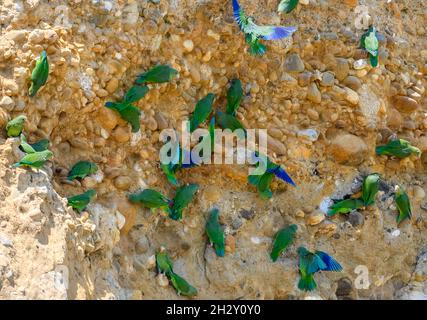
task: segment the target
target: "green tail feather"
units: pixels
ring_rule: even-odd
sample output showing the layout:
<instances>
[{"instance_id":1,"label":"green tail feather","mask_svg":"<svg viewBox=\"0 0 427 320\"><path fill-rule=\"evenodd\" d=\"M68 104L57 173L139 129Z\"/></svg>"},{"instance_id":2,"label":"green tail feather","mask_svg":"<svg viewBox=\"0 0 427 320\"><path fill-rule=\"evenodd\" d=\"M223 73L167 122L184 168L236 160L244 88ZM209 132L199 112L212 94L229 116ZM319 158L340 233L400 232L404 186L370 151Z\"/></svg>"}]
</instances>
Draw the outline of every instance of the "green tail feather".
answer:
<instances>
[{"instance_id":1,"label":"green tail feather","mask_svg":"<svg viewBox=\"0 0 427 320\"><path fill-rule=\"evenodd\" d=\"M376 67L378 66L379 58L378 60L378 55L376 56L370 55L370 62L372 67Z\"/></svg>"},{"instance_id":2,"label":"green tail feather","mask_svg":"<svg viewBox=\"0 0 427 320\"><path fill-rule=\"evenodd\" d=\"M225 253L225 249L224 246L220 246L216 245L215 246L216 255L220 257L224 257Z\"/></svg>"},{"instance_id":3,"label":"green tail feather","mask_svg":"<svg viewBox=\"0 0 427 320\"><path fill-rule=\"evenodd\" d=\"M314 279L312 274L310 274L305 277L301 277L298 284L298 288L301 290L306 291L312 291L317 288L317 285Z\"/></svg>"}]
</instances>

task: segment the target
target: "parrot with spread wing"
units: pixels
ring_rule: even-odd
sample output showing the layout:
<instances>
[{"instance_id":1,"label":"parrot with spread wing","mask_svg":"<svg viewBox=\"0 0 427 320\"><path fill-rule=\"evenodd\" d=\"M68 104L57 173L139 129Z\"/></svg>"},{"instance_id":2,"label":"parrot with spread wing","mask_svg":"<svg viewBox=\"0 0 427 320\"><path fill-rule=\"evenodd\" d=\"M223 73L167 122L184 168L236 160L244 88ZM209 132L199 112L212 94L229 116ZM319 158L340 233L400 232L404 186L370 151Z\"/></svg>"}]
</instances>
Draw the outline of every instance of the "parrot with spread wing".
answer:
<instances>
[{"instance_id":1,"label":"parrot with spread wing","mask_svg":"<svg viewBox=\"0 0 427 320\"><path fill-rule=\"evenodd\" d=\"M215 251L218 257L223 257L225 254L225 241L224 232L219 222L219 209L215 208L211 210L205 227L206 233L208 237L211 244L215 247Z\"/></svg>"},{"instance_id":2,"label":"parrot with spread wing","mask_svg":"<svg viewBox=\"0 0 427 320\"><path fill-rule=\"evenodd\" d=\"M376 194L378 193L379 189L379 184L380 176L376 173L375 173L368 175L364 180L362 186L362 199L364 203L365 206L368 206L374 203L376 198Z\"/></svg>"},{"instance_id":3,"label":"parrot with spread wing","mask_svg":"<svg viewBox=\"0 0 427 320\"><path fill-rule=\"evenodd\" d=\"M411 205L409 197L405 190L401 187L400 186L396 186L395 198L395 202L399 213L396 219L397 224L399 224L406 219L411 219L412 215Z\"/></svg>"},{"instance_id":4,"label":"parrot with spread wing","mask_svg":"<svg viewBox=\"0 0 427 320\"><path fill-rule=\"evenodd\" d=\"M24 124L27 119L28 118L24 115L21 115L11 120L7 123L6 128L7 136L10 137L18 137L22 133L24 126Z\"/></svg>"},{"instance_id":5,"label":"parrot with spread wing","mask_svg":"<svg viewBox=\"0 0 427 320\"><path fill-rule=\"evenodd\" d=\"M67 198L68 202L68 206L69 205L80 213L85 209L92 199L96 194L96 192L93 188L81 194L77 195Z\"/></svg>"},{"instance_id":6,"label":"parrot with spread wing","mask_svg":"<svg viewBox=\"0 0 427 320\"><path fill-rule=\"evenodd\" d=\"M237 0L232 0L233 10L233 14L236 21L242 31L245 35L246 42L249 44L249 50L251 54L256 55L263 55L266 51L266 47L260 41L260 39L265 40L278 40L284 38L289 37L298 29L294 27L272 26L260 26L255 23L253 18L249 16L248 17L240 6Z\"/></svg>"},{"instance_id":7,"label":"parrot with spread wing","mask_svg":"<svg viewBox=\"0 0 427 320\"><path fill-rule=\"evenodd\" d=\"M379 41L377 33L375 27L371 26L366 33L362 35L361 40L361 47L367 51L369 55L370 59L370 62L372 67L376 67L378 64L378 57Z\"/></svg>"},{"instance_id":8,"label":"parrot with spread wing","mask_svg":"<svg viewBox=\"0 0 427 320\"><path fill-rule=\"evenodd\" d=\"M295 236L295 234L297 230L297 225L294 224L290 225L290 226L280 230L275 236L275 238L273 242L273 247L270 256L273 262L277 261L278 258L281 254L292 242Z\"/></svg>"},{"instance_id":9,"label":"parrot with spread wing","mask_svg":"<svg viewBox=\"0 0 427 320\"><path fill-rule=\"evenodd\" d=\"M298 289L306 291L311 291L317 288L317 285L313 277L316 272L321 271L332 271L337 272L342 271L342 266L332 257L326 253L321 251L317 251L313 253L309 251L304 247L299 247L297 251L299 256L299 267L300 279L298 285Z\"/></svg>"},{"instance_id":10,"label":"parrot with spread wing","mask_svg":"<svg viewBox=\"0 0 427 320\"><path fill-rule=\"evenodd\" d=\"M96 164L88 161L79 161L73 166L68 175L67 180L71 181L75 179L84 179L85 177L97 172L98 168Z\"/></svg>"},{"instance_id":11,"label":"parrot with spread wing","mask_svg":"<svg viewBox=\"0 0 427 320\"><path fill-rule=\"evenodd\" d=\"M163 83L168 82L172 80L177 76L178 72L178 71L174 69L167 65L157 65L146 72L142 74L137 77L136 82L137 84L150 83Z\"/></svg>"},{"instance_id":12,"label":"parrot with spread wing","mask_svg":"<svg viewBox=\"0 0 427 320\"><path fill-rule=\"evenodd\" d=\"M25 166L35 168L40 168L44 165L47 160L53 156L53 153L49 150L43 150L45 151L31 153L27 154L18 162L14 164L13 163L13 167Z\"/></svg>"},{"instance_id":13,"label":"parrot with spread wing","mask_svg":"<svg viewBox=\"0 0 427 320\"><path fill-rule=\"evenodd\" d=\"M31 75L31 85L29 89L29 96L31 97L35 96L37 92L46 82L48 77L49 71L49 66L46 51L42 51L39 59L36 60L36 63Z\"/></svg>"},{"instance_id":14,"label":"parrot with spread wing","mask_svg":"<svg viewBox=\"0 0 427 320\"><path fill-rule=\"evenodd\" d=\"M421 150L416 147L412 146L409 142L403 139L397 139L389 141L386 145L377 146L376 149L376 154L379 155L385 155L394 156L401 159L410 156L411 154L415 154L418 156L422 155L421 154Z\"/></svg>"}]
</instances>

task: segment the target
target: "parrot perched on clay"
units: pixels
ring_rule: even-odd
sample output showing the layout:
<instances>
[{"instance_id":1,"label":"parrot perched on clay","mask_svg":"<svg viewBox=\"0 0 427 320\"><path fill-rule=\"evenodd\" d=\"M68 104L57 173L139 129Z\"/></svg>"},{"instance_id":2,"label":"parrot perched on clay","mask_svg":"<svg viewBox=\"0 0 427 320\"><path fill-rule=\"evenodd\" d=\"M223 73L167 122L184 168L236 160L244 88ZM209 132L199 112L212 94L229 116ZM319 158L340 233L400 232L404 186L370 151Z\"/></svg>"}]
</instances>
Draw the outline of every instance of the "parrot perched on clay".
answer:
<instances>
[{"instance_id":1,"label":"parrot perched on clay","mask_svg":"<svg viewBox=\"0 0 427 320\"><path fill-rule=\"evenodd\" d=\"M259 40L278 40L283 38L290 37L297 29L294 27L272 26L260 26L255 23L253 18L245 14L243 10L240 6L237 0L232 0L233 10L233 14L236 21L242 31L245 35L246 42L249 44L249 50L252 55L263 55L266 51L266 47Z\"/></svg>"},{"instance_id":2,"label":"parrot perched on clay","mask_svg":"<svg viewBox=\"0 0 427 320\"><path fill-rule=\"evenodd\" d=\"M156 265L159 273L161 273L165 274L169 276L173 271L173 263L169 257L165 249L163 248L162 247L160 251L156 253Z\"/></svg>"},{"instance_id":3,"label":"parrot perched on clay","mask_svg":"<svg viewBox=\"0 0 427 320\"><path fill-rule=\"evenodd\" d=\"M295 234L297 230L297 225L293 224L281 230L275 235L274 243L273 241L273 247L270 256L273 262L275 262L281 254L292 242L295 236Z\"/></svg>"},{"instance_id":4,"label":"parrot perched on clay","mask_svg":"<svg viewBox=\"0 0 427 320\"><path fill-rule=\"evenodd\" d=\"M238 108L239 107L243 97L243 91L241 81L238 79L232 79L230 87L227 92L227 98L226 113L230 115L235 116Z\"/></svg>"},{"instance_id":5,"label":"parrot perched on clay","mask_svg":"<svg viewBox=\"0 0 427 320\"><path fill-rule=\"evenodd\" d=\"M330 216L332 216L338 213L342 213L343 214L348 213L354 210L360 209L360 208L364 207L364 202L360 199L347 199L336 202L332 205L329 210L327 214Z\"/></svg>"},{"instance_id":6,"label":"parrot perched on clay","mask_svg":"<svg viewBox=\"0 0 427 320\"><path fill-rule=\"evenodd\" d=\"M216 115L216 121L219 127L223 129L229 129L232 131L234 131L238 129L242 129L243 133L246 137L246 130L236 117L232 115L225 113L224 113L219 110L217 110Z\"/></svg>"},{"instance_id":7,"label":"parrot perched on clay","mask_svg":"<svg viewBox=\"0 0 427 320\"><path fill-rule=\"evenodd\" d=\"M27 119L25 115L22 115L18 116L7 123L6 128L7 136L10 137L18 137L22 133L24 126L24 124Z\"/></svg>"},{"instance_id":8,"label":"parrot perched on clay","mask_svg":"<svg viewBox=\"0 0 427 320\"><path fill-rule=\"evenodd\" d=\"M134 103L140 100L141 99L148 93L149 89L147 86L132 86L126 93L124 97L124 101L122 102L129 104Z\"/></svg>"},{"instance_id":9,"label":"parrot perched on clay","mask_svg":"<svg viewBox=\"0 0 427 320\"><path fill-rule=\"evenodd\" d=\"M199 187L197 184L190 184L185 186L178 188L175 196L169 205L169 217L175 220L181 220L183 211L189 204L193 199L195 194Z\"/></svg>"},{"instance_id":10,"label":"parrot perched on clay","mask_svg":"<svg viewBox=\"0 0 427 320\"><path fill-rule=\"evenodd\" d=\"M68 174L67 180L71 181L75 179L83 179L87 176L88 176L97 172L98 168L96 164L88 161L78 161L72 168Z\"/></svg>"},{"instance_id":11,"label":"parrot perched on clay","mask_svg":"<svg viewBox=\"0 0 427 320\"><path fill-rule=\"evenodd\" d=\"M13 165L13 167L25 166L35 168L40 168L44 165L47 160L53 156L53 153L49 150L43 150L45 151L31 153L27 154L18 162Z\"/></svg>"},{"instance_id":12,"label":"parrot perched on clay","mask_svg":"<svg viewBox=\"0 0 427 320\"><path fill-rule=\"evenodd\" d=\"M362 186L362 199L364 203L365 206L368 206L374 203L379 189L379 181L380 177L378 174L374 173L369 175L364 179Z\"/></svg>"},{"instance_id":13,"label":"parrot perched on clay","mask_svg":"<svg viewBox=\"0 0 427 320\"><path fill-rule=\"evenodd\" d=\"M137 84L150 83L163 83L171 81L171 80L177 76L178 72L178 71L172 68L167 65L157 65L146 72L142 74L137 77L136 82Z\"/></svg>"},{"instance_id":14,"label":"parrot perched on clay","mask_svg":"<svg viewBox=\"0 0 427 320\"><path fill-rule=\"evenodd\" d=\"M219 210L215 208L210 211L208 220L205 227L206 233L209 239L210 243L214 246L217 256L222 257L225 255L225 241L224 232L219 222Z\"/></svg>"},{"instance_id":15,"label":"parrot perched on clay","mask_svg":"<svg viewBox=\"0 0 427 320\"><path fill-rule=\"evenodd\" d=\"M171 273L170 274L170 280L178 295L182 295L184 296L191 297L196 296L198 292L197 289L192 286L183 278L177 274L173 272Z\"/></svg>"},{"instance_id":16,"label":"parrot perched on clay","mask_svg":"<svg viewBox=\"0 0 427 320\"><path fill-rule=\"evenodd\" d=\"M191 118L190 119L190 131L191 133L195 131L199 126L202 123L207 120L212 111L213 102L215 97L215 95L211 93L210 92L207 96L197 102L196 106Z\"/></svg>"},{"instance_id":17,"label":"parrot perched on clay","mask_svg":"<svg viewBox=\"0 0 427 320\"><path fill-rule=\"evenodd\" d=\"M47 139L43 139L38 141L38 142L31 144L27 142L25 135L21 133L20 138L21 142L20 147L20 149L26 153L31 153L43 151L47 150L49 146L49 140Z\"/></svg>"},{"instance_id":18,"label":"parrot perched on clay","mask_svg":"<svg viewBox=\"0 0 427 320\"><path fill-rule=\"evenodd\" d=\"M397 224L399 224L406 219L411 219L412 215L411 205L409 197L405 190L401 187L400 186L396 186L395 198L395 202L399 213L396 219Z\"/></svg>"},{"instance_id":19,"label":"parrot perched on clay","mask_svg":"<svg viewBox=\"0 0 427 320\"><path fill-rule=\"evenodd\" d=\"M361 40L361 47L367 51L369 55L370 59L370 62L372 67L376 67L378 64L378 57L379 41L378 36L376 30L376 28L371 26L366 33L362 35Z\"/></svg>"},{"instance_id":20,"label":"parrot perched on clay","mask_svg":"<svg viewBox=\"0 0 427 320\"><path fill-rule=\"evenodd\" d=\"M297 6L299 2L299 0L281 0L278 6L278 12L282 12L289 13L293 11Z\"/></svg>"},{"instance_id":21,"label":"parrot perched on clay","mask_svg":"<svg viewBox=\"0 0 427 320\"><path fill-rule=\"evenodd\" d=\"M48 77L49 71L49 65L46 51L42 51L40 58L36 60L36 63L31 75L31 85L29 89L29 96L31 97L35 96L37 92L46 82Z\"/></svg>"},{"instance_id":22,"label":"parrot perched on clay","mask_svg":"<svg viewBox=\"0 0 427 320\"><path fill-rule=\"evenodd\" d=\"M316 272L321 271L332 271L337 272L342 271L342 267L336 260L326 253L321 251L317 251L313 254L304 247L299 247L297 251L299 255L299 267L300 279L298 285L298 289L306 291L311 291L317 288L317 285L313 277Z\"/></svg>"},{"instance_id":23,"label":"parrot perched on clay","mask_svg":"<svg viewBox=\"0 0 427 320\"><path fill-rule=\"evenodd\" d=\"M167 211L171 200L166 197L160 193L152 189L144 189L143 191L136 193L132 194L129 196L129 200L133 203L140 203L144 206L151 209L152 211L155 209L159 208L165 211Z\"/></svg>"},{"instance_id":24,"label":"parrot perched on clay","mask_svg":"<svg viewBox=\"0 0 427 320\"><path fill-rule=\"evenodd\" d=\"M68 206L69 205L80 213L85 209L92 199L96 194L96 191L93 189L91 189L87 191L81 194L80 194L67 198L68 202Z\"/></svg>"},{"instance_id":25,"label":"parrot perched on clay","mask_svg":"<svg viewBox=\"0 0 427 320\"><path fill-rule=\"evenodd\" d=\"M377 146L376 149L376 154L379 155L385 155L394 156L401 159L410 156L411 154L415 154L418 156L422 155L421 154L421 150L416 147L412 146L409 142L403 139L397 139L389 141L386 145Z\"/></svg>"}]
</instances>

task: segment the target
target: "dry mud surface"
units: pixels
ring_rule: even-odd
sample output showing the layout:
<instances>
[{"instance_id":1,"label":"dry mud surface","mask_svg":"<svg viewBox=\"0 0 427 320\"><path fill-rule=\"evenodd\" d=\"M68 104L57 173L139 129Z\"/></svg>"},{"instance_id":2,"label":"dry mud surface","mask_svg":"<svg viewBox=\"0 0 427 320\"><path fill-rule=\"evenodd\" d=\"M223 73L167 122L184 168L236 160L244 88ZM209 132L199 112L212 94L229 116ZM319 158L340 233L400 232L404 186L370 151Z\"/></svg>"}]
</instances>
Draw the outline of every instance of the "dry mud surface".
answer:
<instances>
[{"instance_id":1,"label":"dry mud surface","mask_svg":"<svg viewBox=\"0 0 427 320\"><path fill-rule=\"evenodd\" d=\"M0 140L0 299L183 299L156 273L153 257L160 246L166 247L175 262L175 270L199 290L199 299L427 299L427 197L427 97L425 93L427 82L427 3L423 0L402 1L370 0L306 0L290 15L278 15L276 0L240 0L241 5L261 23L299 26L293 38L267 44L267 52L262 58L250 56L242 35L233 21L230 0L208 0L90 0L49 1L41 0L1 0L0 5L0 127L15 116L25 113L28 118L24 132L31 142L48 137L54 156L41 171L10 167L22 156L18 148L19 139L7 138L3 130ZM126 196L148 186L171 196L175 192L158 167L159 133L164 128L180 128L181 121L187 119L197 101L209 92L216 94L215 108L224 108L226 88L233 77L243 82L245 97L237 115L245 127L267 129L269 134L269 156L285 167L298 185L296 189L276 181L273 185L274 197L268 201L261 200L253 187L247 183L247 167L235 165L210 165L179 172L180 182L200 184L200 191L180 222L129 203ZM140 132L135 134L115 112L104 108L104 102L120 100L137 75L158 63L167 63L179 71L179 77L170 83L151 86L150 93L137 103L142 112ZM318 290L311 293L299 292L296 248L301 245L331 253L344 267L343 273L317 273ZM371 171L380 173L383 180L376 205L358 213L333 217L324 216L328 200L357 192L364 176ZM375 24L384 37L380 45L380 66L375 68L353 64L364 55L358 48L361 31L354 27L356 4L368 5ZM217 258L206 240L204 229L207 213L213 206L219 207L227 238L226 257ZM409 140L424 153L401 160L375 155L375 145L385 143L392 135ZM297 237L288 251L275 263L270 263L269 254L273 235L290 222L298 225ZM28 98L29 77L35 61L43 49L47 51L51 69L47 83L34 98ZM397 227L393 191L395 184L405 186L411 198L414 216ZM73 164L81 159L96 162L100 171L80 182L67 183L65 176ZM80 216L67 205L66 197L91 188L97 189L97 197ZM366 265L370 285L358 290L355 269ZM318 134L311 140L303 133L312 128Z\"/></svg>"}]
</instances>

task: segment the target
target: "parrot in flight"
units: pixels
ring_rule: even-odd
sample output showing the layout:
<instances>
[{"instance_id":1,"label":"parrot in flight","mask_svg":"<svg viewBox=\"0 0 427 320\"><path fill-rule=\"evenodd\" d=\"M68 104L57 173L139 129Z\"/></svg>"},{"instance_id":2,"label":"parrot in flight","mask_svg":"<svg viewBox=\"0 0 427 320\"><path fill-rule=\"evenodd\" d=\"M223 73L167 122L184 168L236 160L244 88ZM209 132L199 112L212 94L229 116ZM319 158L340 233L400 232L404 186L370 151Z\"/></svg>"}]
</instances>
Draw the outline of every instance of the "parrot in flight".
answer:
<instances>
[{"instance_id":1,"label":"parrot in flight","mask_svg":"<svg viewBox=\"0 0 427 320\"><path fill-rule=\"evenodd\" d=\"M282 12L289 13L293 11L297 6L299 2L299 0L281 0L278 6L278 12Z\"/></svg>"},{"instance_id":2,"label":"parrot in flight","mask_svg":"<svg viewBox=\"0 0 427 320\"><path fill-rule=\"evenodd\" d=\"M273 247L270 256L273 262L277 261L278 258L281 254L292 242L295 236L295 234L297 230L297 225L293 224L281 230L275 235L274 243L273 241Z\"/></svg>"},{"instance_id":3,"label":"parrot in flight","mask_svg":"<svg viewBox=\"0 0 427 320\"><path fill-rule=\"evenodd\" d=\"M21 133L20 137L21 143L20 145L20 149L26 153L31 153L43 151L48 149L49 145L49 140L47 139L43 139L38 141L38 142L31 144L27 142L25 135Z\"/></svg>"},{"instance_id":4,"label":"parrot in flight","mask_svg":"<svg viewBox=\"0 0 427 320\"><path fill-rule=\"evenodd\" d=\"M7 123L6 128L7 136L10 137L18 137L22 133L24 126L24 124L27 119L28 118L24 115L21 115L11 120Z\"/></svg>"},{"instance_id":5,"label":"parrot in flight","mask_svg":"<svg viewBox=\"0 0 427 320\"><path fill-rule=\"evenodd\" d=\"M337 272L342 271L342 266L332 257L326 253L321 251L317 251L313 253L309 251L304 247L299 247L297 251L299 256L299 267L300 279L298 285L298 289L306 291L311 291L317 288L317 285L315 281L313 276L316 272L321 271L332 271Z\"/></svg>"},{"instance_id":6,"label":"parrot in flight","mask_svg":"<svg viewBox=\"0 0 427 320\"><path fill-rule=\"evenodd\" d=\"M347 199L336 202L332 205L328 212L328 216L332 216L338 213L344 213L342 214L348 213L354 210L360 209L364 206L364 202L360 199Z\"/></svg>"},{"instance_id":7,"label":"parrot in flight","mask_svg":"<svg viewBox=\"0 0 427 320\"><path fill-rule=\"evenodd\" d=\"M219 209L215 208L211 210L205 227L206 233L208 237L211 244L215 247L215 251L218 257L223 257L225 254L225 241L224 232L219 222Z\"/></svg>"},{"instance_id":8,"label":"parrot in flight","mask_svg":"<svg viewBox=\"0 0 427 320\"><path fill-rule=\"evenodd\" d=\"M236 21L242 31L245 35L246 42L248 43L250 48L249 50L252 55L263 55L266 51L266 46L260 43L260 39L265 40L278 40L284 38L289 37L298 29L294 27L272 26L260 26L255 23L253 18L249 16L248 17L240 6L237 0L232 0L233 10L233 14Z\"/></svg>"},{"instance_id":9,"label":"parrot in flight","mask_svg":"<svg viewBox=\"0 0 427 320\"><path fill-rule=\"evenodd\" d=\"M396 185L395 200L399 213L396 219L397 224L399 224L406 219L411 219L412 215L411 205L409 197L405 190L401 187Z\"/></svg>"},{"instance_id":10,"label":"parrot in flight","mask_svg":"<svg viewBox=\"0 0 427 320\"><path fill-rule=\"evenodd\" d=\"M238 108L242 100L243 96L243 91L241 81L238 79L232 79L230 87L227 92L227 98L226 113L230 115L235 116Z\"/></svg>"},{"instance_id":11,"label":"parrot in flight","mask_svg":"<svg viewBox=\"0 0 427 320\"><path fill-rule=\"evenodd\" d=\"M75 179L84 179L85 177L97 172L98 168L96 164L88 161L79 161L73 166L68 175L67 180L71 181Z\"/></svg>"},{"instance_id":12,"label":"parrot in flight","mask_svg":"<svg viewBox=\"0 0 427 320\"><path fill-rule=\"evenodd\" d=\"M415 154L418 156L422 155L421 154L421 150L416 147L412 146L409 142L403 139L397 139L389 141L386 145L381 145L376 147L376 154L379 155L385 155L394 156L401 159L410 156L411 154Z\"/></svg>"},{"instance_id":13,"label":"parrot in flight","mask_svg":"<svg viewBox=\"0 0 427 320\"><path fill-rule=\"evenodd\" d=\"M195 109L190 120L190 133L194 132L199 126L202 123L207 120L212 111L212 107L214 99L215 99L215 95L211 93L210 92L207 96L197 102Z\"/></svg>"},{"instance_id":14,"label":"parrot in flight","mask_svg":"<svg viewBox=\"0 0 427 320\"><path fill-rule=\"evenodd\" d=\"M36 60L36 63L31 75L31 85L29 89L29 96L31 97L35 96L37 92L46 82L48 77L49 71L49 66L46 51L42 51L39 59Z\"/></svg>"},{"instance_id":15,"label":"parrot in flight","mask_svg":"<svg viewBox=\"0 0 427 320\"><path fill-rule=\"evenodd\" d=\"M126 92L123 102L106 102L104 107L117 111L123 119L130 123L132 128L132 132L138 132L140 129L140 118L141 112L139 108L132 104L136 102L141 99L146 95L149 90L148 86L133 86Z\"/></svg>"},{"instance_id":16,"label":"parrot in flight","mask_svg":"<svg viewBox=\"0 0 427 320\"><path fill-rule=\"evenodd\" d=\"M364 206L368 206L374 203L375 202L376 194L378 193L379 187L379 182L380 176L376 173L375 173L368 175L364 180L362 186L362 199L364 203Z\"/></svg>"},{"instance_id":17,"label":"parrot in flight","mask_svg":"<svg viewBox=\"0 0 427 320\"><path fill-rule=\"evenodd\" d=\"M44 165L47 160L53 156L53 153L49 150L43 150L45 151L31 153L27 154L18 162L14 164L13 163L13 167L25 166L35 168L40 168Z\"/></svg>"},{"instance_id":18,"label":"parrot in flight","mask_svg":"<svg viewBox=\"0 0 427 320\"><path fill-rule=\"evenodd\" d=\"M80 213L85 209L92 199L96 194L96 192L93 188L81 194L70 197L67 198L68 202L68 206L69 205Z\"/></svg>"},{"instance_id":19,"label":"parrot in flight","mask_svg":"<svg viewBox=\"0 0 427 320\"><path fill-rule=\"evenodd\" d=\"M137 77L136 82L137 84L150 83L163 83L168 82L175 78L177 76L178 72L178 71L174 69L167 65L157 65L146 72L142 74Z\"/></svg>"},{"instance_id":20,"label":"parrot in flight","mask_svg":"<svg viewBox=\"0 0 427 320\"><path fill-rule=\"evenodd\" d=\"M378 64L378 57L379 41L377 33L375 27L371 26L366 33L362 35L361 40L361 47L367 51L369 55L370 58L370 62L372 67L376 67Z\"/></svg>"}]
</instances>

